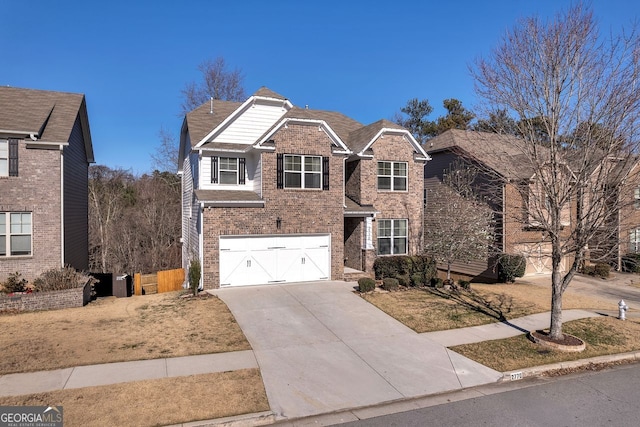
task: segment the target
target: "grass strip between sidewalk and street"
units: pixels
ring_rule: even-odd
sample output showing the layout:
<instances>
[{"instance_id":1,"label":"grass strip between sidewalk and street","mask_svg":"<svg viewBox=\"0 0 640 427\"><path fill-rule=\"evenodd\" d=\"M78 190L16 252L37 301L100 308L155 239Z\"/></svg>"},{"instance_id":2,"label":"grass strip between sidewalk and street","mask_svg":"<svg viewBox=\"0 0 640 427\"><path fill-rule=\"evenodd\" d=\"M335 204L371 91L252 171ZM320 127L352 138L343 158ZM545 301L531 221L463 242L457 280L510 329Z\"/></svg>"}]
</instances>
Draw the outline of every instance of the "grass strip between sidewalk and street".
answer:
<instances>
[{"instance_id":1,"label":"grass strip between sidewalk and street","mask_svg":"<svg viewBox=\"0 0 640 427\"><path fill-rule=\"evenodd\" d=\"M577 353L570 353L546 349L532 342L524 335L503 339L456 346L449 348L466 357L500 372L504 372L531 367L589 358L599 356L623 353L640 350L640 323L632 320L621 321L615 317L603 317L582 319L563 323L563 332L576 336L585 341L586 347L584 351Z\"/></svg>"},{"instance_id":2,"label":"grass strip between sidewalk and street","mask_svg":"<svg viewBox=\"0 0 640 427\"><path fill-rule=\"evenodd\" d=\"M64 425L68 427L99 426L151 426L184 423L193 421L219 418L270 410L259 369L244 369L236 371L140 381L135 382L55 391L18 396L0 397L0 405L22 406L31 405L54 405L63 407Z\"/></svg>"}]
</instances>

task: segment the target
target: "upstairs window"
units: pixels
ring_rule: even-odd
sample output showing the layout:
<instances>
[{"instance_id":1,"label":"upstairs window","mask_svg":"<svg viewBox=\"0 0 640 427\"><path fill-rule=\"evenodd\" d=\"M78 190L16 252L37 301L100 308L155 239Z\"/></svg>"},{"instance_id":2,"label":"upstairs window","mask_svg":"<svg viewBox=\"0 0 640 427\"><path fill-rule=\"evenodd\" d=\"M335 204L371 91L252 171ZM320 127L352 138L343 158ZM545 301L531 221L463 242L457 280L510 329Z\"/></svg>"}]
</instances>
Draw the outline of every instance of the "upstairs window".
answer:
<instances>
[{"instance_id":1,"label":"upstairs window","mask_svg":"<svg viewBox=\"0 0 640 427\"><path fill-rule=\"evenodd\" d=\"M32 229L32 214L29 212L0 212L0 257L24 255L31 255Z\"/></svg>"},{"instance_id":2,"label":"upstairs window","mask_svg":"<svg viewBox=\"0 0 640 427\"><path fill-rule=\"evenodd\" d=\"M377 167L377 180L378 190L389 191L407 191L407 162L397 162L379 161Z\"/></svg>"},{"instance_id":3,"label":"upstairs window","mask_svg":"<svg viewBox=\"0 0 640 427\"><path fill-rule=\"evenodd\" d=\"M640 187L634 189L634 203L635 209L640 209Z\"/></svg>"},{"instance_id":4,"label":"upstairs window","mask_svg":"<svg viewBox=\"0 0 640 427\"><path fill-rule=\"evenodd\" d=\"M379 255L398 255L407 254L408 241L407 230L408 219L377 219L378 227L377 242Z\"/></svg>"},{"instance_id":5,"label":"upstairs window","mask_svg":"<svg viewBox=\"0 0 640 427\"><path fill-rule=\"evenodd\" d=\"M246 162L245 158L241 158L221 157L213 156L211 162L211 182L215 184L228 185L245 185L245 166Z\"/></svg>"},{"instance_id":6,"label":"upstairs window","mask_svg":"<svg viewBox=\"0 0 640 427\"><path fill-rule=\"evenodd\" d=\"M277 159L277 188L298 189L316 189L329 190L329 157L302 155L278 154Z\"/></svg>"}]
</instances>

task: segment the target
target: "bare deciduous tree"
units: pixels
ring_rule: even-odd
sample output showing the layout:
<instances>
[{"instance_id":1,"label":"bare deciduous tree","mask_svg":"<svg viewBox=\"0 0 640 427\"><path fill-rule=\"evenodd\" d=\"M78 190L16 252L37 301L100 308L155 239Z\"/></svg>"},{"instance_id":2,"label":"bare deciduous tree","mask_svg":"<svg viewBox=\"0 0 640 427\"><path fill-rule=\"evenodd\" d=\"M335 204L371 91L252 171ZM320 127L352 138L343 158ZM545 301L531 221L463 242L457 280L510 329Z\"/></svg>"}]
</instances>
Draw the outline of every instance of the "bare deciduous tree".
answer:
<instances>
[{"instance_id":1,"label":"bare deciduous tree","mask_svg":"<svg viewBox=\"0 0 640 427\"><path fill-rule=\"evenodd\" d=\"M218 57L213 60L205 60L198 67L203 79L199 82L193 82L187 83L182 91L183 101L181 106L183 115L208 101L212 98L217 100L238 101L243 101L246 97L243 85L244 76L239 68L228 70L226 62L223 57Z\"/></svg>"},{"instance_id":2,"label":"bare deciduous tree","mask_svg":"<svg viewBox=\"0 0 640 427\"><path fill-rule=\"evenodd\" d=\"M472 72L476 81L476 91L486 102L487 111L506 111L517 119L519 138L510 139L511 153L494 153L508 168L531 170L531 181L517 186L528 214L524 222L539 229L551 241L552 287L550 335L552 339L562 340L562 296L578 269L587 258L589 245L603 238L599 233L609 234L612 216L623 211L624 178L630 169L630 163L636 161L640 112L640 41L634 32L604 40L600 35L594 18L590 10L579 4L545 22L535 17L523 20L507 34L487 58L477 60ZM567 211L574 219L567 225ZM563 259L569 260L569 264L562 269Z\"/></svg>"},{"instance_id":3,"label":"bare deciduous tree","mask_svg":"<svg viewBox=\"0 0 640 427\"><path fill-rule=\"evenodd\" d=\"M129 172L101 166L91 166L90 171L89 189L90 205L90 267L92 271L131 274L138 272L148 273L166 269L177 268L181 265L181 249L179 240L181 235L181 222L180 179L174 174L167 172L156 172L136 178Z\"/></svg>"},{"instance_id":4,"label":"bare deciduous tree","mask_svg":"<svg viewBox=\"0 0 640 427\"><path fill-rule=\"evenodd\" d=\"M451 265L455 262L465 263L473 260L486 258L491 250L494 239L494 227L493 212L489 205L480 201L472 189L476 171L471 167L456 162L450 169L444 177L444 182L429 190L428 201L425 211L425 220L424 251L438 262L447 265L447 279L451 280Z\"/></svg>"},{"instance_id":5,"label":"bare deciduous tree","mask_svg":"<svg viewBox=\"0 0 640 427\"><path fill-rule=\"evenodd\" d=\"M179 141L171 132L163 127L161 127L158 136L160 140L159 144L151 155L151 159L154 169L163 172L177 172L178 167Z\"/></svg>"}]
</instances>

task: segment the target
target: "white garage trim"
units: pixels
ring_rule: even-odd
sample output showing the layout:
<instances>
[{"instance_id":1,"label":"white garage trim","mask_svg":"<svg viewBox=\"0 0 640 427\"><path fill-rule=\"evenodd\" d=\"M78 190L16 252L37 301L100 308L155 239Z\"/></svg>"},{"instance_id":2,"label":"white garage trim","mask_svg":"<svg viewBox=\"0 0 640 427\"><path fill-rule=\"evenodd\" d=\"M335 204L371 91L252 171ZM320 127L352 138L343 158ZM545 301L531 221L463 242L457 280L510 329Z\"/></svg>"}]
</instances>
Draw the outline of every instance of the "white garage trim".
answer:
<instances>
[{"instance_id":1,"label":"white garage trim","mask_svg":"<svg viewBox=\"0 0 640 427\"><path fill-rule=\"evenodd\" d=\"M253 285L275 283L329 280L331 276L331 234L297 234L295 235L281 235L219 236L219 263L220 287Z\"/></svg>"}]
</instances>

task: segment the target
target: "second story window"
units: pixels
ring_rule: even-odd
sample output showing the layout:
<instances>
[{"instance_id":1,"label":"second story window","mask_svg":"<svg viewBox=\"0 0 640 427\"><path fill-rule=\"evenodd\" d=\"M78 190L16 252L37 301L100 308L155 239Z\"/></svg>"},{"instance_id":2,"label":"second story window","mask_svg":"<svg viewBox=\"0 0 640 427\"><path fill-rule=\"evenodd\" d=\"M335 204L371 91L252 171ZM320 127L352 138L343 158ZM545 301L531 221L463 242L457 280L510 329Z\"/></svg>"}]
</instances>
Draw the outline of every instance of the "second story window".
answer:
<instances>
[{"instance_id":1,"label":"second story window","mask_svg":"<svg viewBox=\"0 0 640 427\"><path fill-rule=\"evenodd\" d=\"M245 158L220 157L214 156L212 157L211 172L211 182L215 184L228 185L245 185Z\"/></svg>"},{"instance_id":2,"label":"second story window","mask_svg":"<svg viewBox=\"0 0 640 427\"><path fill-rule=\"evenodd\" d=\"M318 156L284 155L284 188L291 188L320 189L322 180L322 157Z\"/></svg>"},{"instance_id":3,"label":"second story window","mask_svg":"<svg viewBox=\"0 0 640 427\"><path fill-rule=\"evenodd\" d=\"M389 191L407 191L407 162L397 162L379 161L377 167L377 180L378 190Z\"/></svg>"},{"instance_id":4,"label":"second story window","mask_svg":"<svg viewBox=\"0 0 640 427\"><path fill-rule=\"evenodd\" d=\"M635 209L640 209L640 187L638 187L634 189L634 205Z\"/></svg>"}]
</instances>

